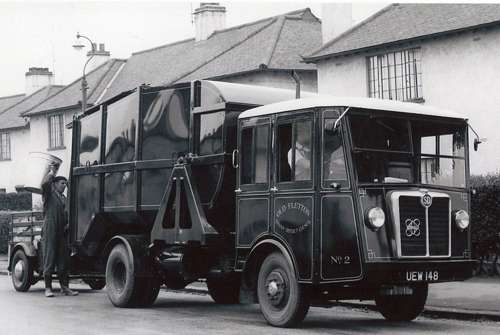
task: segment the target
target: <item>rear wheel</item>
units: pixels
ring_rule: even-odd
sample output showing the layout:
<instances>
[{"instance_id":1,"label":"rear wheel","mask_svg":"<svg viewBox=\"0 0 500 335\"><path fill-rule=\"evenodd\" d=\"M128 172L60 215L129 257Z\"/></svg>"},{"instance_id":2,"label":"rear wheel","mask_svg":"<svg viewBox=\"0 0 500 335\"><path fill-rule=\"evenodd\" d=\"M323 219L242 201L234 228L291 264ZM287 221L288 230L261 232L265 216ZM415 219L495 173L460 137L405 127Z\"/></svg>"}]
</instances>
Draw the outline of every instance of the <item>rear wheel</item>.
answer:
<instances>
[{"instance_id":1,"label":"rear wheel","mask_svg":"<svg viewBox=\"0 0 500 335\"><path fill-rule=\"evenodd\" d=\"M123 244L119 244L114 247L109 255L106 268L106 275L107 295L111 302L117 307L134 307L141 294L140 284L140 280L135 276L133 258L129 253Z\"/></svg>"},{"instance_id":2,"label":"rear wheel","mask_svg":"<svg viewBox=\"0 0 500 335\"><path fill-rule=\"evenodd\" d=\"M221 304L235 304L239 303L240 278L236 275L230 275L223 277L211 277L207 278L207 285L209 293L212 298L216 303Z\"/></svg>"},{"instance_id":3,"label":"rear wheel","mask_svg":"<svg viewBox=\"0 0 500 335\"><path fill-rule=\"evenodd\" d=\"M146 307L150 306L154 303L158 296L160 289L160 283L158 279L153 277L149 278L141 278L141 293L136 302L136 307Z\"/></svg>"},{"instance_id":4,"label":"rear wheel","mask_svg":"<svg viewBox=\"0 0 500 335\"><path fill-rule=\"evenodd\" d=\"M428 284L422 284L424 285L412 286L413 292L411 295L386 295L384 296L380 295L375 298L376 305L379 311L387 320L394 321L411 321L418 317L423 310L426 302L428 291Z\"/></svg>"},{"instance_id":5,"label":"rear wheel","mask_svg":"<svg viewBox=\"0 0 500 335\"><path fill-rule=\"evenodd\" d=\"M302 321L305 317L309 308L309 303L304 289L298 282L294 272L289 263L281 253L271 253L264 261L259 272L257 293L261 311L268 323L274 326L281 327L291 327Z\"/></svg>"},{"instance_id":6,"label":"rear wheel","mask_svg":"<svg viewBox=\"0 0 500 335\"><path fill-rule=\"evenodd\" d=\"M23 292L28 291L31 286L33 282L33 263L26 255L23 250L17 250L14 254L12 260L12 282L14 287L16 291Z\"/></svg>"}]
</instances>

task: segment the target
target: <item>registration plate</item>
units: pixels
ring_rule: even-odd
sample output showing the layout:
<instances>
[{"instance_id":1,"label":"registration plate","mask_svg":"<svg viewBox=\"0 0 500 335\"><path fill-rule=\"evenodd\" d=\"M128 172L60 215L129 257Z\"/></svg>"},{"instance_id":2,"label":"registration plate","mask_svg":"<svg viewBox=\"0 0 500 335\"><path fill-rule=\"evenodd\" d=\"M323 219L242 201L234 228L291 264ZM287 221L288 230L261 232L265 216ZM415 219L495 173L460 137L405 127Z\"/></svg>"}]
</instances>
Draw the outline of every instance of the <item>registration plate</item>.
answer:
<instances>
[{"instance_id":1,"label":"registration plate","mask_svg":"<svg viewBox=\"0 0 500 335\"><path fill-rule=\"evenodd\" d=\"M406 271L406 280L409 282L432 281L438 281L439 279L439 271L435 270L433 271Z\"/></svg>"}]
</instances>

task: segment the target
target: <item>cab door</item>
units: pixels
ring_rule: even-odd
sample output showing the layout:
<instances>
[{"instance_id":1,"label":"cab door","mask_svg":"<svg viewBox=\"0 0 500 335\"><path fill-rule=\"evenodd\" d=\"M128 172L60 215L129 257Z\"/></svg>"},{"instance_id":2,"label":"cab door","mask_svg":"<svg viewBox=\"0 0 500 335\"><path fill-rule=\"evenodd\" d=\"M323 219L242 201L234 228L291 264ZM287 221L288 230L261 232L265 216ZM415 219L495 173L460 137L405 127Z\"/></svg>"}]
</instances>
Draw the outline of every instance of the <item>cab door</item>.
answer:
<instances>
[{"instance_id":1,"label":"cab door","mask_svg":"<svg viewBox=\"0 0 500 335\"><path fill-rule=\"evenodd\" d=\"M239 153L237 186L236 193L236 205L237 219L236 232L237 236L236 243L238 249L249 249L262 236L268 234L270 227L270 214L271 206L269 194L270 190L271 130L271 117L256 117L239 121L238 130L238 149Z\"/></svg>"},{"instance_id":2,"label":"cab door","mask_svg":"<svg viewBox=\"0 0 500 335\"><path fill-rule=\"evenodd\" d=\"M344 142L345 134L343 125L334 130L335 123L344 108L333 108L321 111L321 122L320 127L321 131L320 158L321 165L319 169L320 177L320 220L319 224L320 234L319 242L320 254L320 278L321 282L354 280L361 277L362 273L359 246L359 241L355 218L352 184L349 178L346 152Z\"/></svg>"},{"instance_id":3,"label":"cab door","mask_svg":"<svg viewBox=\"0 0 500 335\"><path fill-rule=\"evenodd\" d=\"M296 267L300 281L311 281L313 276L313 242L316 210L315 199L315 190L317 145L315 113L311 110L300 112L278 114L275 119L274 132L273 184L271 188L272 214L272 231L277 237L284 242L290 251Z\"/></svg>"}]
</instances>

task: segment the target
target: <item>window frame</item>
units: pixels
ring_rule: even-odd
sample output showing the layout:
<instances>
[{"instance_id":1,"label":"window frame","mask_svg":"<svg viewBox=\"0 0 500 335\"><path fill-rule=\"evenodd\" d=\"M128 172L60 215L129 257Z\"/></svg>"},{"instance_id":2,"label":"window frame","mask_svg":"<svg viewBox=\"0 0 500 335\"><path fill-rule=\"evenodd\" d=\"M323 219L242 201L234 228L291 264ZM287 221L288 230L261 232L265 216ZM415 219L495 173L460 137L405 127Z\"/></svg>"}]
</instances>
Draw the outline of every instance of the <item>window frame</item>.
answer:
<instances>
[{"instance_id":1,"label":"window frame","mask_svg":"<svg viewBox=\"0 0 500 335\"><path fill-rule=\"evenodd\" d=\"M276 154L274 156L274 172L273 176L275 185L277 186L279 190L309 190L313 189L316 178L317 171L316 170L316 148L317 136L313 136L316 132L316 114L314 110L302 110L298 111L294 111L291 113L285 113L277 115L274 130L274 135L273 135L275 142L274 146ZM279 177L280 161L279 163L280 158L279 151L280 145L278 137L278 129L280 125L289 123L292 124L292 144L295 137L293 129L295 129L295 123L306 121L311 122L311 132L310 136L311 154L311 165L310 163L311 177L309 180L302 180L280 181Z\"/></svg>"},{"instance_id":2,"label":"window frame","mask_svg":"<svg viewBox=\"0 0 500 335\"><path fill-rule=\"evenodd\" d=\"M251 192L268 192L270 187L272 171L271 172L272 142L272 138L271 117L258 117L242 120L239 122L238 137L238 148L239 152L238 163L238 186L242 191ZM255 133L257 128L265 126L268 132L267 145L267 181L262 183L254 183L242 184L243 160L242 149L243 131L246 129L252 129L252 147L251 149L252 171L255 172L255 156L256 140Z\"/></svg>"},{"instance_id":3,"label":"window frame","mask_svg":"<svg viewBox=\"0 0 500 335\"><path fill-rule=\"evenodd\" d=\"M217 156L225 154L226 146L225 139L227 130L226 129L226 123L224 122L227 116L228 111L224 108L216 108L207 110L195 111L193 117L193 134L194 150L195 154L201 157L206 157ZM201 120L203 115L214 114L214 115L219 113L222 113L224 119L222 125L221 142L222 148L221 152L217 153L205 154L200 154L201 145L201 141L200 137L201 133Z\"/></svg>"},{"instance_id":4,"label":"window frame","mask_svg":"<svg viewBox=\"0 0 500 335\"><path fill-rule=\"evenodd\" d=\"M374 98L414 102L424 102L422 82L422 51L420 47L412 47L400 49L390 50L380 53L370 55L366 58L367 70L367 88L369 97Z\"/></svg>"},{"instance_id":5,"label":"window frame","mask_svg":"<svg viewBox=\"0 0 500 335\"><path fill-rule=\"evenodd\" d=\"M0 132L0 161L10 161L12 158L11 147L10 132ZM4 153L4 146L7 149ZM5 137L5 146L4 143L4 135Z\"/></svg>"},{"instance_id":6,"label":"window frame","mask_svg":"<svg viewBox=\"0 0 500 335\"><path fill-rule=\"evenodd\" d=\"M351 187L351 185L348 162L348 156L346 148L346 143L343 122L341 121L337 130L336 129L337 133L340 138L343 151L345 171L346 179L326 179L324 175L324 164L323 164L325 144L325 133L324 129L326 120L337 120L345 109L346 108L340 107L335 107L332 109L326 109L321 112L321 138L320 151L321 160L320 158L321 165L320 169L321 179L321 185L322 189L327 190L335 190L329 185L336 182L340 185L340 190L349 190Z\"/></svg>"},{"instance_id":7,"label":"window frame","mask_svg":"<svg viewBox=\"0 0 500 335\"><path fill-rule=\"evenodd\" d=\"M48 151L65 149L64 140L64 113L56 113L48 116ZM59 132L56 137L52 137L57 135L53 134L52 122L52 118L57 118L57 122L59 123ZM56 143L58 138L60 143ZM53 124L56 125L56 123Z\"/></svg>"}]
</instances>

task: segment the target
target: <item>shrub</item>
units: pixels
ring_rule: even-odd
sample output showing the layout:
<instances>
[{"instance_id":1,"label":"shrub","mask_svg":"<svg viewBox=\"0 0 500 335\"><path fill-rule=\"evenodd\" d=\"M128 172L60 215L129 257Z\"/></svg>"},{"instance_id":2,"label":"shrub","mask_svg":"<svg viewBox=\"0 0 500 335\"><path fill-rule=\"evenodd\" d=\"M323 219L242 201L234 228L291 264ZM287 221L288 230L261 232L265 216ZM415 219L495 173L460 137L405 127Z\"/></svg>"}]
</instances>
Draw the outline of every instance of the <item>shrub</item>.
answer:
<instances>
[{"instance_id":1,"label":"shrub","mask_svg":"<svg viewBox=\"0 0 500 335\"><path fill-rule=\"evenodd\" d=\"M8 241L9 227L10 215L7 215L3 213L0 213L0 254L5 254L7 253Z\"/></svg>"},{"instance_id":2,"label":"shrub","mask_svg":"<svg viewBox=\"0 0 500 335\"><path fill-rule=\"evenodd\" d=\"M17 193L8 193L0 194L0 210L23 211L27 210L31 210L32 206L32 194L29 192L21 192Z\"/></svg>"},{"instance_id":3,"label":"shrub","mask_svg":"<svg viewBox=\"0 0 500 335\"><path fill-rule=\"evenodd\" d=\"M471 176L471 186L475 189L476 193L471 196L471 203L472 243L472 250L474 258L478 258L490 255L500 255L500 174L495 175L477 176Z\"/></svg>"},{"instance_id":4,"label":"shrub","mask_svg":"<svg viewBox=\"0 0 500 335\"><path fill-rule=\"evenodd\" d=\"M22 211L31 210L32 206L32 194L28 192L21 192L19 193L6 193L0 194L0 211ZM0 213L0 254L3 254L7 253L9 226L10 215L4 213Z\"/></svg>"}]
</instances>

